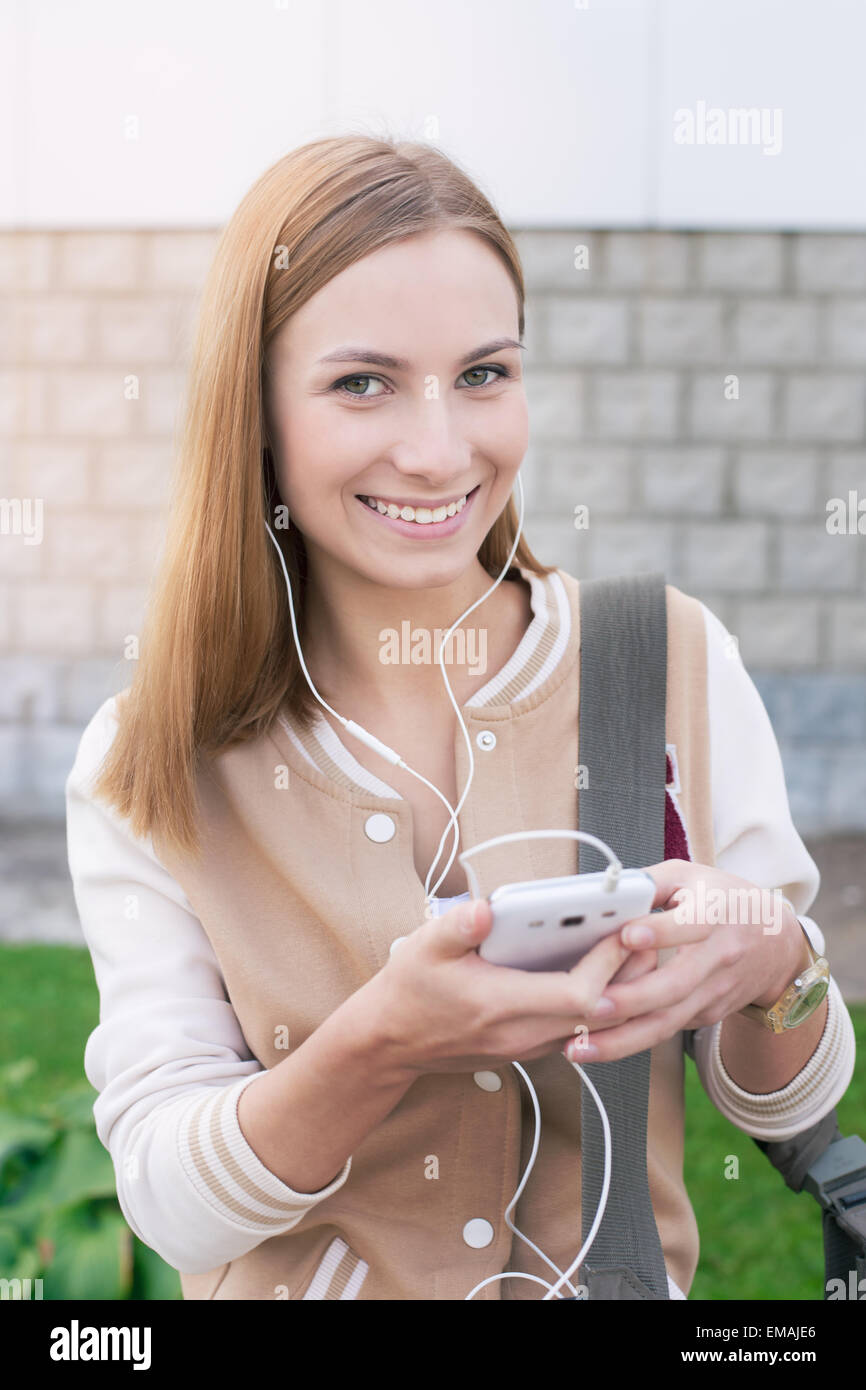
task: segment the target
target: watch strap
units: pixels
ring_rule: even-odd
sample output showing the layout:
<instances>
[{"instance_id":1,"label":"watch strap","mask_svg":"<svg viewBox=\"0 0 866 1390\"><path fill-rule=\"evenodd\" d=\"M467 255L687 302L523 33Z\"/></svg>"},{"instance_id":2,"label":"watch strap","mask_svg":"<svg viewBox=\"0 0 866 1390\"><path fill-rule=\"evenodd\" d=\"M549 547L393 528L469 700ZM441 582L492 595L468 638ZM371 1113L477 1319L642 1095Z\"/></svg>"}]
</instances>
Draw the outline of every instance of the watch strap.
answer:
<instances>
[{"instance_id":1,"label":"watch strap","mask_svg":"<svg viewBox=\"0 0 866 1390\"><path fill-rule=\"evenodd\" d=\"M781 1021L793 1005L797 997L795 983L803 971L822 963L829 968L828 963L821 953L816 948L804 922L790 904L803 933L809 957L808 962L802 965L792 980L785 988L775 1002L766 1008L753 1004L746 1005L739 1012L761 1024L774 1033L786 1031ZM780 1017L779 1009L785 1010Z\"/></svg>"}]
</instances>

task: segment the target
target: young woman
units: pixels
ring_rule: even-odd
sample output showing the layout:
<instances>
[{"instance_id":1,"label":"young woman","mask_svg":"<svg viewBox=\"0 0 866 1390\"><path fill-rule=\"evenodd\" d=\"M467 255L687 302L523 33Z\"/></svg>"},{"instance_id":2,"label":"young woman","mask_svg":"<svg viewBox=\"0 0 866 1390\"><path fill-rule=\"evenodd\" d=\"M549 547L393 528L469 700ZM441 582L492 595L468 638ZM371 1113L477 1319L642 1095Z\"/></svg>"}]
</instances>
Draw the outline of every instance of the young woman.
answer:
<instances>
[{"instance_id":1,"label":"young woman","mask_svg":"<svg viewBox=\"0 0 866 1390\"><path fill-rule=\"evenodd\" d=\"M473 902L446 828L473 766L472 787L458 815L461 849L515 829L577 828L579 583L564 571L538 563L523 538L496 588L518 532L512 493L529 435L523 375L524 287L516 246L482 192L438 150L355 135L316 141L279 160L248 192L223 233L204 292L169 534L132 687L102 704L85 731L67 785L70 868L102 1003L85 1057L98 1133L114 1159L120 1204L132 1229L180 1271L186 1298L457 1299L540 1297L580 1248L580 1078L569 1064L575 1031L584 1029L582 1059L613 1060L652 1048L646 1168L672 1296L687 1294L698 1258L697 1228L682 1177L684 1037L693 1030L699 1075L716 1105L749 1135L778 1139L804 1130L838 1101L853 1071L853 1031L837 986L800 1026L777 1036L742 1008L771 1006L824 942L805 912L817 892L818 874L791 821L778 749L763 706L720 621L695 599L668 585L668 832L652 916L597 945L571 972L527 972L489 965L476 952L492 925L488 904ZM499 883L575 872L573 841L532 841L494 848L474 859L483 895ZM678 889L784 894L772 931L743 917L677 913ZM514 1060L532 1075L543 1118L538 1158L513 1216L521 1241L503 1216L530 1156L534 1120ZM436 636L491 590L460 628L476 640L443 653L465 735L435 659ZM323 705L313 697L297 653L281 554L291 580L301 654ZM399 753L406 768L353 736L347 718Z\"/></svg>"}]
</instances>

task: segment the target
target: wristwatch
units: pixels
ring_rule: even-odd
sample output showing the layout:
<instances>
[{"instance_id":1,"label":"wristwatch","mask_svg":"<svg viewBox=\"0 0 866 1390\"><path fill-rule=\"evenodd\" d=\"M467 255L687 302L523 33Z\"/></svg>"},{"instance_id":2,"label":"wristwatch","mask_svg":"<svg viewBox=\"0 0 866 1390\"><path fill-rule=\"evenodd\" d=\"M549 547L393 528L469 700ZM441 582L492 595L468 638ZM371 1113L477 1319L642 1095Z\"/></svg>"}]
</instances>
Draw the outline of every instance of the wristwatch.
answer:
<instances>
[{"instance_id":1,"label":"wristwatch","mask_svg":"<svg viewBox=\"0 0 866 1390\"><path fill-rule=\"evenodd\" d=\"M801 970L775 1003L766 1009L754 1004L745 1006L739 1012L756 1020L775 1033L780 1034L801 1024L819 1007L828 992L830 975L828 960L814 949L802 921L798 918L808 949L810 963Z\"/></svg>"}]
</instances>

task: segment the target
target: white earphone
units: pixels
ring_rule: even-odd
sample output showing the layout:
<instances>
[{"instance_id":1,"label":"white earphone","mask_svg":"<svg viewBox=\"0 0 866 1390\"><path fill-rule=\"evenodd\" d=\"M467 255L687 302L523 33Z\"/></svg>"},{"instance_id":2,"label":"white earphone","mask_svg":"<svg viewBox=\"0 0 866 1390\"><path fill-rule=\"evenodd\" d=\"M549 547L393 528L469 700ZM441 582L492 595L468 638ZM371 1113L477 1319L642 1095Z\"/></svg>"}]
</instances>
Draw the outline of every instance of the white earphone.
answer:
<instances>
[{"instance_id":1,"label":"white earphone","mask_svg":"<svg viewBox=\"0 0 866 1390\"><path fill-rule=\"evenodd\" d=\"M304 661L298 633L291 586L283 552L266 519L265 526L277 552L286 582L293 636L302 671L313 696L348 732L391 764L402 768L428 787L444 805L450 816L425 879L426 910L430 915L436 891L450 869L459 844L458 814L466 799L473 779L475 765L470 737L448 681L445 662L439 662L442 678L466 744L469 760L469 773L465 787L455 808L431 782L409 766L398 753L359 725L341 715L328 704L317 691ZM559 1296L558 1292L564 1283L576 1298L580 1295L570 1279L580 1267L595 1237L606 1206L611 1174L611 1138L608 1118L597 1092L577 1062L570 1062L588 1088L600 1113L604 1136L605 1154L602 1190L594 1221L584 1244L568 1270L564 1272L511 1222L510 1214L522 1193L536 1160L540 1137L540 1112L536 1093L528 1075L518 1062L511 1062L526 1083L532 1099L535 1125L532 1153L517 1190L506 1208L504 1216L508 1228L540 1257L559 1278L554 1285L535 1275L511 1271L489 1277L478 1284L465 1296L468 1301L485 1285L507 1278L523 1278L540 1284L547 1289L542 1302ZM518 528L509 554L499 574L489 589L456 620L442 639L441 650L459 625L496 589L508 571L521 537L524 517L524 493L519 471L517 477L520 500ZM430 877L442 854L447 835L453 829L454 842L445 867L431 890ZM486 847L517 838L528 838L545 832L528 832L524 835L500 836L483 843ZM597 840L596 844L608 854L612 865L619 862L608 848ZM560 832L579 839L594 839L578 831Z\"/></svg>"}]
</instances>

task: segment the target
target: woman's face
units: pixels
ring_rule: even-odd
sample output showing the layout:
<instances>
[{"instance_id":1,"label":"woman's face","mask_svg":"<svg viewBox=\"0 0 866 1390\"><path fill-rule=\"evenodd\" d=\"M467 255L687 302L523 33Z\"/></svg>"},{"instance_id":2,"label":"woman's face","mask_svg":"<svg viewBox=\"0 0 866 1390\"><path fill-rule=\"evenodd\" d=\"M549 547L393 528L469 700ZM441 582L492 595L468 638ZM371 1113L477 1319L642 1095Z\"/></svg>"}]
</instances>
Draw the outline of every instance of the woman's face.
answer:
<instances>
[{"instance_id":1,"label":"woman's face","mask_svg":"<svg viewBox=\"0 0 866 1390\"><path fill-rule=\"evenodd\" d=\"M313 570L326 563L390 588L423 588L449 584L471 567L483 540L507 502L528 443L528 419L518 336L518 305L514 283L495 252L471 231L450 230L417 235L368 255L333 278L290 318L271 343L265 411L280 495L304 540Z\"/></svg>"}]
</instances>

